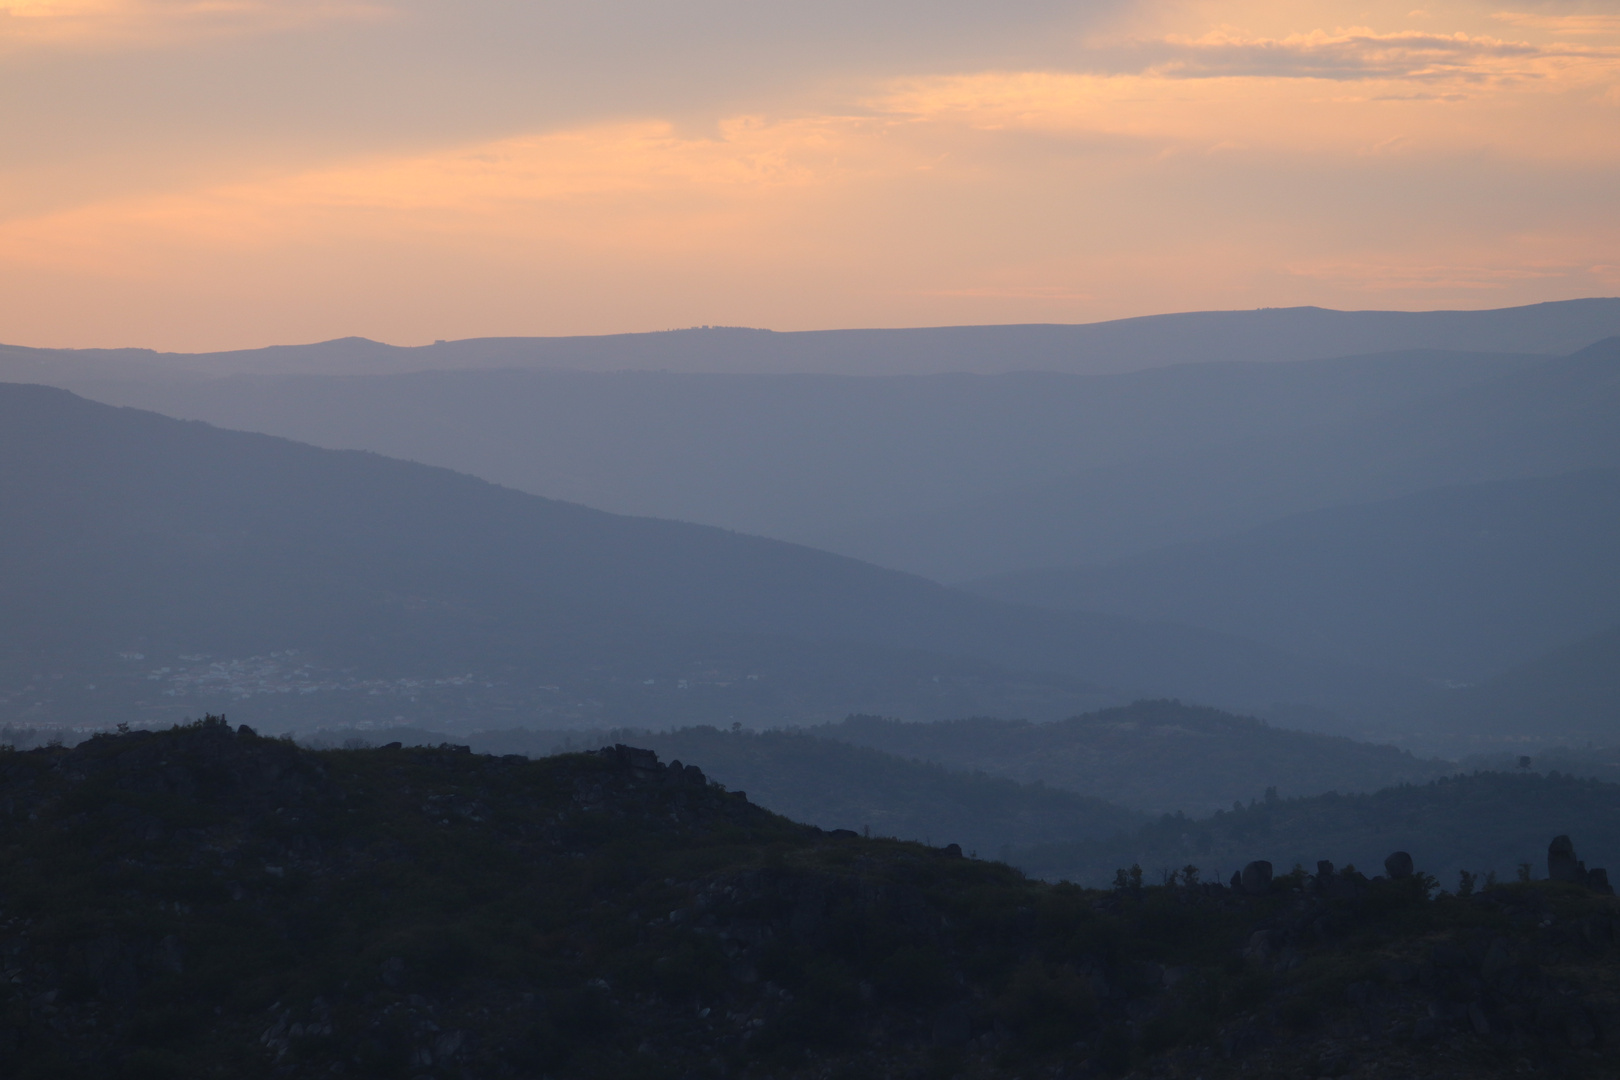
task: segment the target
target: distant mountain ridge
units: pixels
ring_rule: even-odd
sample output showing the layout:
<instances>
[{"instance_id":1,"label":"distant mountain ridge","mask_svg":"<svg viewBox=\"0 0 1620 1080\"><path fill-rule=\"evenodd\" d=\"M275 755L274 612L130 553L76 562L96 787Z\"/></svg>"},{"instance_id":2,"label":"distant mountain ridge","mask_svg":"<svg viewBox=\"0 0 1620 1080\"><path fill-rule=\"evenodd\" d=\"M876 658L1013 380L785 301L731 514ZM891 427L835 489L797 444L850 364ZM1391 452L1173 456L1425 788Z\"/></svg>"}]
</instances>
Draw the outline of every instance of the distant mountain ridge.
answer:
<instances>
[{"instance_id":1,"label":"distant mountain ridge","mask_svg":"<svg viewBox=\"0 0 1620 1080\"><path fill-rule=\"evenodd\" d=\"M1379 414L1302 433L1269 433L1223 446L1094 468L932 512L897 515L819 544L882 565L899 565L942 581L957 581L1036 568L1102 562L1173 544L1212 539L1283 517L1333 506L1391 498L1431 488L1620 466L1620 337L1613 337L1574 353L1390 409Z\"/></svg>"},{"instance_id":2,"label":"distant mountain ridge","mask_svg":"<svg viewBox=\"0 0 1620 1080\"><path fill-rule=\"evenodd\" d=\"M94 400L342 449L363 449L454 469L521 490L621 513L685 520L798 542L813 542L908 512L932 511L1094 468L1200 453L1264 436L1299 436L1317 428L1367 421L1383 412L1514 373L1542 361L1531 356L1425 351L1291 363L1204 363L1102 376L1049 373L867 377L823 375L707 375L660 372L456 371L387 376L248 376L150 379L58 378L54 382Z\"/></svg>"},{"instance_id":3,"label":"distant mountain ridge","mask_svg":"<svg viewBox=\"0 0 1620 1080\"><path fill-rule=\"evenodd\" d=\"M314 344L199 354L160 353L148 350L28 350L0 347L23 359L42 359L46 353L84 363L215 374L372 374L472 368L546 367L591 370L659 370L697 372L912 374L950 372L1067 371L1098 373L1203 361L1297 360L1421 348L1563 354L1620 331L1620 298L1591 298L1481 311L1340 311L1310 307L1166 314L1075 325L1026 325L782 332L720 327L584 337L474 339L405 348L352 337Z\"/></svg>"}]
</instances>

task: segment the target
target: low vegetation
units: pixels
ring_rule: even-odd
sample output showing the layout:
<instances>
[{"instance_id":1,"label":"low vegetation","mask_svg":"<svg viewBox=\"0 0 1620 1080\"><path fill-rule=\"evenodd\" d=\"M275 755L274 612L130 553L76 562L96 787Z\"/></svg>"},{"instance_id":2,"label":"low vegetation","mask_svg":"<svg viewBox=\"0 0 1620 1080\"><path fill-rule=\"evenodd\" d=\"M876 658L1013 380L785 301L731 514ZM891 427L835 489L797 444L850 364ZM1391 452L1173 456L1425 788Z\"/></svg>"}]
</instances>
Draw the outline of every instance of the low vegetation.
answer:
<instances>
[{"instance_id":1,"label":"low vegetation","mask_svg":"<svg viewBox=\"0 0 1620 1080\"><path fill-rule=\"evenodd\" d=\"M1044 883L949 848L825 832L770 813L702 776L625 746L535 760L477 755L458 747L309 750L210 719L166 732L107 734L79 745L0 754L0 1072L15 1077L806 1077L1178 1074L1335 1076L1400 1068L1433 1076L1603 1076L1620 1037L1616 900L1567 883L1500 883L1467 896L1439 894L1423 874L1385 882L1351 872L1293 873L1243 891L1187 875L1157 885L1127 867L1113 890Z\"/></svg>"},{"instance_id":2,"label":"low vegetation","mask_svg":"<svg viewBox=\"0 0 1620 1080\"><path fill-rule=\"evenodd\" d=\"M1450 886L1463 871L1512 879L1522 864L1538 864L1550 836L1578 829L1595 865L1620 865L1620 786L1557 773L1490 773L1450 776L1425 784L1399 786L1368 794L1282 799L1275 794L1200 818L1169 814L1135 833L1102 842L1044 846L1013 852L1013 860L1032 874L1092 882L1105 880L1115 867L1138 862L1153 875L1194 863L1207 875L1232 872L1251 860L1264 858L1280 866L1311 865L1323 857L1360 866L1377 866L1389 850L1407 850Z\"/></svg>"}]
</instances>

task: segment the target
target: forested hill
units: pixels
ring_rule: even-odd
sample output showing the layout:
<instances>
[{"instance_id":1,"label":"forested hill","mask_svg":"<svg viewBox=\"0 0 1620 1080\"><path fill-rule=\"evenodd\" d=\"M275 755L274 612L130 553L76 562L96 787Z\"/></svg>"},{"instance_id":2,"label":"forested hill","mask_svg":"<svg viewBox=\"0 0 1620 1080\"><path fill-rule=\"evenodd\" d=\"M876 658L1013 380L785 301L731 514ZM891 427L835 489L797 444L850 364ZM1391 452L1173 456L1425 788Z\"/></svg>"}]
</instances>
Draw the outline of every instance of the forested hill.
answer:
<instances>
[{"instance_id":1,"label":"forested hill","mask_svg":"<svg viewBox=\"0 0 1620 1080\"><path fill-rule=\"evenodd\" d=\"M952 770L817 736L803 730L724 731L702 726L661 732L630 730L557 734L516 731L478 733L468 741L487 752L551 753L621 741L651 748L667 759L701 762L709 775L731 788L749 792L752 800L788 817L830 829L846 828L872 835L938 843L954 842L986 858L1003 857L1011 848L1074 840L1104 840L1142 827L1146 816L1087 794L1041 785L1031 785L977 771Z\"/></svg>"},{"instance_id":2,"label":"forested hill","mask_svg":"<svg viewBox=\"0 0 1620 1080\"><path fill-rule=\"evenodd\" d=\"M1469 896L1437 895L1423 871L1389 880L1347 872L1267 876L1257 864L1242 885L1124 883L1109 892L1046 884L945 848L830 834L780 818L709 782L695 764L675 770L648 751L622 746L534 761L480 756L454 746L313 752L211 719L176 730L102 736L76 747L0 754L0 1070L7 1076L56 1078L446 1076L667 1080L696 1075L803 1080L837 1075L1064 1076L1420 1075L1448 1080L1525 1076L1607 1078L1620 1037L1620 1000L1612 981L1620 906L1577 884L1501 884Z\"/></svg>"},{"instance_id":3,"label":"forested hill","mask_svg":"<svg viewBox=\"0 0 1620 1080\"><path fill-rule=\"evenodd\" d=\"M1395 784L1429 780L1454 771L1450 762L1418 758L1398 748L1274 727L1262 721L1214 709L1161 700L1102 710L1047 724L980 718L921 724L861 715L811 729L816 734L958 769L977 769L1027 782L1043 782L1147 812L1208 812L1255 798L1271 787L1288 796L1314 795L1326 791L1372 791Z\"/></svg>"},{"instance_id":4,"label":"forested hill","mask_svg":"<svg viewBox=\"0 0 1620 1080\"><path fill-rule=\"evenodd\" d=\"M1170 815L1137 832L1106 841L1045 846L1012 853L1011 858L1032 874L1090 882L1106 881L1115 869L1136 863L1154 875L1193 863L1205 873L1230 873L1252 859L1264 858L1283 868L1301 864L1309 868L1322 858L1372 871L1390 850L1408 850L1448 888L1456 888L1461 871L1512 881L1525 863L1539 876L1547 837L1561 833L1576 835L1583 855L1592 865L1620 869L1620 784L1550 772L1519 771L1463 774L1361 794L1332 793L1291 799L1273 797L1238 804L1209 816Z\"/></svg>"}]
</instances>

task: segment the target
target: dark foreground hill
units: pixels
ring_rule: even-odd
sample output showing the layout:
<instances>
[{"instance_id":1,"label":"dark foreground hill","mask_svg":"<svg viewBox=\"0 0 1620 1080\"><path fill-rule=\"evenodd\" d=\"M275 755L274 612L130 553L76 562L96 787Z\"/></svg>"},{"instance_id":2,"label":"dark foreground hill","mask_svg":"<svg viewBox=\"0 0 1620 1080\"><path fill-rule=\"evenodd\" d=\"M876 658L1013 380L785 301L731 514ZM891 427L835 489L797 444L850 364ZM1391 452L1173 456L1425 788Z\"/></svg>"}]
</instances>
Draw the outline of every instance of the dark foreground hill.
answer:
<instances>
[{"instance_id":1,"label":"dark foreground hill","mask_svg":"<svg viewBox=\"0 0 1620 1080\"><path fill-rule=\"evenodd\" d=\"M654 750L666 759L701 762L708 776L793 819L831 829L844 828L880 837L958 843L966 850L990 858L1013 848L1080 840L1105 840L1148 823L1141 813L1074 792L978 773L952 770L796 730L727 731L703 726L665 731L621 729L565 733L516 729L470 733L463 740L478 752L538 757L624 742ZM397 740L406 745L434 745L448 740L444 733L391 728L374 731L317 731L300 740L314 746L375 745Z\"/></svg>"},{"instance_id":2,"label":"dark foreground hill","mask_svg":"<svg viewBox=\"0 0 1620 1080\"><path fill-rule=\"evenodd\" d=\"M460 474L365 453L332 451L94 403L51 388L0 384L0 674L0 720L22 723L117 717L150 724L252 699L276 727L307 726L322 715L419 723L466 718L557 726L748 721L769 724L891 709L912 718L991 713L1052 717L1145 689L1258 709L1279 701L1376 709L1406 698L1406 682L1316 662L1206 631L1017 607L809 548L672 521L623 517L504 489Z\"/></svg>"},{"instance_id":3,"label":"dark foreground hill","mask_svg":"<svg viewBox=\"0 0 1620 1080\"><path fill-rule=\"evenodd\" d=\"M622 740L653 748L666 758L703 762L708 775L801 822L929 843L945 838L1049 880L1105 886L1118 868L1137 863L1155 876L1191 863L1207 877L1225 877L1251 859L1263 857L1278 865L1310 864L1324 853L1359 867L1377 866L1389 850L1407 849L1450 884L1462 870L1512 879L1521 863L1536 861L1546 837L1579 823L1584 847L1600 864L1620 865L1620 750L1542 749L1522 768L1517 757L1481 757L1466 770L1431 762L1445 771L1435 780L1290 798L1278 795L1275 786L1217 810L1167 813L1155 822L1112 804L1053 787L947 768L798 731L754 733L697 728L666 732L621 731L570 733L507 731L474 733L466 738L476 751L541 756ZM325 745L369 745L391 739L432 746L446 740L442 734L394 729L375 732L330 732L321 739ZM1240 726L1229 749L1207 728L1202 758L1218 770L1255 747ZM1126 786L1134 774L1146 789L1154 776L1150 764L1123 753L1118 760L1119 783ZM1381 749L1321 739L1322 757ZM1149 726L1145 739L1167 739Z\"/></svg>"},{"instance_id":4,"label":"dark foreground hill","mask_svg":"<svg viewBox=\"0 0 1620 1080\"><path fill-rule=\"evenodd\" d=\"M1426 781L1454 771L1449 762L1418 758L1394 747L1275 727L1256 719L1173 701L1142 701L1049 724L979 718L920 724L862 715L811 729L814 733L961 770L977 769L1026 782L1041 782L1146 812L1207 812L1260 797L1269 787L1287 796L1315 795L1327 791L1371 791L1399 783Z\"/></svg>"},{"instance_id":5,"label":"dark foreground hill","mask_svg":"<svg viewBox=\"0 0 1620 1080\"><path fill-rule=\"evenodd\" d=\"M1620 1000L1613 978L1620 907L1575 884L1500 885L1469 897L1438 896L1422 874L1386 881L1349 873L1251 878L1246 888L1186 883L1100 892L1032 882L1003 866L962 858L958 851L829 834L779 818L707 782L694 766L676 771L629 747L535 761L479 757L454 747L313 752L209 720L180 730L99 737L79 746L0 755L0 1071L15 1077L756 1077L1242 1075L1606 1076L1620 1035Z\"/></svg>"}]
</instances>

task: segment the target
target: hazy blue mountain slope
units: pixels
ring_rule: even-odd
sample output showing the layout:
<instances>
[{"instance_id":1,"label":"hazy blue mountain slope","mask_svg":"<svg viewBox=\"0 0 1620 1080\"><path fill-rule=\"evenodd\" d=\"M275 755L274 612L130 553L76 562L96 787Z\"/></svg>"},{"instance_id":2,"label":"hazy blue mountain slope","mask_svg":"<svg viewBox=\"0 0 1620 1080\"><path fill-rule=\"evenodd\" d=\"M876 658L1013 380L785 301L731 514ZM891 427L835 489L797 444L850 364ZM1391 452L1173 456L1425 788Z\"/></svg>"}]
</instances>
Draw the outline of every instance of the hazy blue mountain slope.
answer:
<instances>
[{"instance_id":1,"label":"hazy blue mountain slope","mask_svg":"<svg viewBox=\"0 0 1620 1080\"><path fill-rule=\"evenodd\" d=\"M1390 707L1411 692L1406 682L1316 662L1206 631L1016 607L807 548L676 522L626 518L500 488L461 474L362 453L332 451L89 402L50 388L0 385L0 631L15 718L71 690L87 708L105 679L151 676L151 707L178 708L206 691L291 703L330 692L357 694L384 715L416 716L415 704L454 711L465 698L530 719L666 717L773 721L847 711L868 699L899 701L907 715L960 715L964 705L1042 715L1104 687L1141 688L1248 707L1286 700L1361 711ZM161 670L127 668L117 654L162 655Z\"/></svg>"},{"instance_id":2,"label":"hazy blue mountain slope","mask_svg":"<svg viewBox=\"0 0 1620 1080\"><path fill-rule=\"evenodd\" d=\"M1147 812L1204 812L1261 796L1270 787L1290 796L1330 791L1364 791L1446 775L1452 767L1446 762L1420 759L1392 747L1275 728L1255 719L1172 701L1141 701L1127 707L1107 709L1053 723L974 719L921 724L859 716L811 730L818 734L953 768L973 768L1027 782L1039 781Z\"/></svg>"},{"instance_id":3,"label":"hazy blue mountain slope","mask_svg":"<svg viewBox=\"0 0 1620 1080\"><path fill-rule=\"evenodd\" d=\"M1241 440L1367 420L1381 412L1523 369L1534 357L1430 351L1285 364L1205 363L1108 376L1041 373L896 377L685 375L655 372L467 371L360 377L316 376L67 380L62 384L93 399L337 448L364 449L455 469L526 491L619 512L687 520L803 542L846 531L875 516L938 509L969 499L1094 468L1207 450Z\"/></svg>"},{"instance_id":4,"label":"hazy blue mountain slope","mask_svg":"<svg viewBox=\"0 0 1620 1080\"><path fill-rule=\"evenodd\" d=\"M1345 662L1402 670L1442 680L1472 682L1613 624L1620 611L1620 470L1600 470L1432 490L1372 504L1331 508L1283 519L1235 536L1169 548L1098 566L1028 571L970 583L971 590L1015 602L1108 612L1209 627Z\"/></svg>"},{"instance_id":5,"label":"hazy blue mountain slope","mask_svg":"<svg viewBox=\"0 0 1620 1080\"><path fill-rule=\"evenodd\" d=\"M1441 764L1424 779L1405 778L1374 790L1252 797L1216 808L1163 814L1157 821L1053 787L954 771L800 732L737 733L695 728L669 732L608 731L557 733L518 731L479 732L460 739L478 753L546 755L626 742L702 767L708 776L747 793L751 802L823 828L871 826L872 834L976 846L981 857L1005 858L1032 874L1100 886L1111 883L1116 870L1138 863L1150 883L1189 864L1199 867L1204 881L1223 881L1251 859L1268 859L1283 873L1298 862L1314 873L1318 858L1380 874L1385 855L1404 849L1452 890L1462 868L1512 881L1522 861L1543 877L1546 845L1552 836L1573 833L1581 856L1595 866L1620 866L1620 785L1577 781L1563 755L1541 751L1531 772L1507 766L1458 774ZM336 731L317 733L310 745L438 745L449 738L441 733L403 730ZM1254 747L1252 732L1234 724L1225 733L1240 754ZM1616 775L1615 750L1603 752L1606 780ZM1343 744L1322 740L1321 751L1343 753ZM1055 837L1026 844L1014 838L1033 835ZM1351 743L1356 755L1377 749ZM1218 728L1204 733L1219 742Z\"/></svg>"},{"instance_id":6,"label":"hazy blue mountain slope","mask_svg":"<svg viewBox=\"0 0 1620 1080\"><path fill-rule=\"evenodd\" d=\"M1620 624L1527 661L1473 686L1444 695L1426 711L1425 720L1491 743L1513 747L1526 732L1539 736L1541 741L1609 744L1620 742ZM1533 756L1539 753L1535 744L1528 744L1522 752Z\"/></svg>"},{"instance_id":7,"label":"hazy blue mountain slope","mask_svg":"<svg viewBox=\"0 0 1620 1080\"><path fill-rule=\"evenodd\" d=\"M1073 839L1104 839L1142 824L1141 815L1101 800L1065 790L1020 784L1006 778L946 769L798 731L726 732L700 727L662 733L637 733L622 740L654 749L664 758L701 763L706 773L734 790L747 790L752 801L801 822L942 844L955 842L985 858L996 857L1008 847L1049 841L1021 841L1021 836L1066 834Z\"/></svg>"},{"instance_id":8,"label":"hazy blue mountain slope","mask_svg":"<svg viewBox=\"0 0 1620 1080\"><path fill-rule=\"evenodd\" d=\"M1159 315L1080 325L1024 325L790 332L720 327L592 337L472 339L404 349L354 337L316 344L208 354L161 354L143 350L62 350L60 355L87 360L112 359L210 373L373 373L470 368L546 367L606 371L619 370L755 373L926 374L945 372L1063 371L1093 373L1212 361L1295 360L1425 348L1561 354L1620 331L1620 298L1592 298L1494 310L1434 312L1338 311L1310 307ZM10 348L16 354L47 352Z\"/></svg>"},{"instance_id":9,"label":"hazy blue mountain slope","mask_svg":"<svg viewBox=\"0 0 1620 1080\"><path fill-rule=\"evenodd\" d=\"M1063 480L1010 491L943 511L902 515L871 523L824 545L884 565L895 565L944 580L961 580L1026 569L1107 561L1140 551L1235 533L1278 518L1330 506L1383 499L1437 487L1620 465L1620 338L1612 338L1574 354L1388 411L1378 416L1308 432L1266 436L1200 452L1088 470Z\"/></svg>"}]
</instances>

